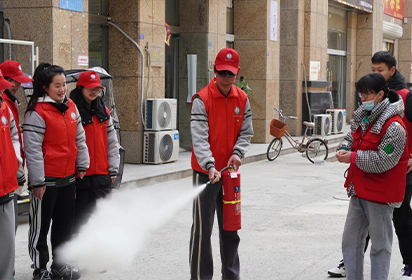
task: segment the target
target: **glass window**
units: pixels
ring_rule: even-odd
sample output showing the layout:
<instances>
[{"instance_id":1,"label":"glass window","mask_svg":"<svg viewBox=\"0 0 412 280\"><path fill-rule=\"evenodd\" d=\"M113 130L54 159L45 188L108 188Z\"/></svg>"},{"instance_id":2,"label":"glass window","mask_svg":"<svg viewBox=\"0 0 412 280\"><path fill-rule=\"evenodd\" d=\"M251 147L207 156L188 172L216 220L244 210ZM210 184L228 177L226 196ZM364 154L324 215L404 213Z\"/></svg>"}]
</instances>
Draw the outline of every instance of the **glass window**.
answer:
<instances>
[{"instance_id":1,"label":"glass window","mask_svg":"<svg viewBox=\"0 0 412 280\"><path fill-rule=\"evenodd\" d=\"M89 67L100 66L108 70L108 27L97 24L89 24ZM89 0L89 13L99 15L108 15L108 0Z\"/></svg>"},{"instance_id":2,"label":"glass window","mask_svg":"<svg viewBox=\"0 0 412 280\"><path fill-rule=\"evenodd\" d=\"M333 7L329 7L328 20L328 49L342 50L346 52L346 11L338 9Z\"/></svg>"},{"instance_id":3,"label":"glass window","mask_svg":"<svg viewBox=\"0 0 412 280\"><path fill-rule=\"evenodd\" d=\"M394 43L392 42L384 41L383 44L383 50L386 51L390 52L393 56L394 54Z\"/></svg>"}]
</instances>

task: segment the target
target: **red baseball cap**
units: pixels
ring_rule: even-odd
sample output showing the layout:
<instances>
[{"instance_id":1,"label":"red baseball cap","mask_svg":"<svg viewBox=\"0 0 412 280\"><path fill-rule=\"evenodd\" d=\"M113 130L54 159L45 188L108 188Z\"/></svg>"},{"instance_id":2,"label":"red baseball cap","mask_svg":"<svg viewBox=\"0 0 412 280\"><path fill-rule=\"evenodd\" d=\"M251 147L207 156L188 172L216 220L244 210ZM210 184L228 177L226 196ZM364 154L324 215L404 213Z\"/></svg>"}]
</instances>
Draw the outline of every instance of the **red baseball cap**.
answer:
<instances>
[{"instance_id":1,"label":"red baseball cap","mask_svg":"<svg viewBox=\"0 0 412 280\"><path fill-rule=\"evenodd\" d=\"M13 86L13 84L6 80L5 79L3 75L1 69L0 72L0 91L6 90L7 89L12 86Z\"/></svg>"},{"instance_id":2,"label":"red baseball cap","mask_svg":"<svg viewBox=\"0 0 412 280\"><path fill-rule=\"evenodd\" d=\"M220 50L216 57L215 63L215 67L217 71L221 71L226 70L230 71L235 74L238 74L239 68L239 55L234 49L230 48L225 48L221 50Z\"/></svg>"},{"instance_id":3,"label":"red baseball cap","mask_svg":"<svg viewBox=\"0 0 412 280\"><path fill-rule=\"evenodd\" d=\"M98 87L103 89L104 88L100 83L100 79L99 75L96 72L89 70L80 74L79 78L76 85L79 86L83 86L86 88L90 89Z\"/></svg>"},{"instance_id":4,"label":"red baseball cap","mask_svg":"<svg viewBox=\"0 0 412 280\"><path fill-rule=\"evenodd\" d=\"M0 64L0 69L5 77L9 77L14 80L21 83L27 83L33 81L31 78L24 76L21 65L18 61L7 60Z\"/></svg>"}]
</instances>

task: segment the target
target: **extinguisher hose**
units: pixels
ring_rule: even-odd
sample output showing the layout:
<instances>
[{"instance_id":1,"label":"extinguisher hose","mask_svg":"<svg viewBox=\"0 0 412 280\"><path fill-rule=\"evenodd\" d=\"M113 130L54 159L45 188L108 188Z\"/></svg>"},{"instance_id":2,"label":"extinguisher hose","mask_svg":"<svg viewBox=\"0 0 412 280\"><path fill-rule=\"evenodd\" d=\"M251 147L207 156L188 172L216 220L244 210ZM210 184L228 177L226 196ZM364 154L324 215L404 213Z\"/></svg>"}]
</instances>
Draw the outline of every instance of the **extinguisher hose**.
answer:
<instances>
[{"instance_id":1,"label":"extinguisher hose","mask_svg":"<svg viewBox=\"0 0 412 280\"><path fill-rule=\"evenodd\" d=\"M218 172L221 173L226 170L230 168L234 168L234 166L232 165L230 165L223 168L223 169ZM214 180L216 178L214 178L210 180L205 184L207 185L211 184Z\"/></svg>"}]
</instances>

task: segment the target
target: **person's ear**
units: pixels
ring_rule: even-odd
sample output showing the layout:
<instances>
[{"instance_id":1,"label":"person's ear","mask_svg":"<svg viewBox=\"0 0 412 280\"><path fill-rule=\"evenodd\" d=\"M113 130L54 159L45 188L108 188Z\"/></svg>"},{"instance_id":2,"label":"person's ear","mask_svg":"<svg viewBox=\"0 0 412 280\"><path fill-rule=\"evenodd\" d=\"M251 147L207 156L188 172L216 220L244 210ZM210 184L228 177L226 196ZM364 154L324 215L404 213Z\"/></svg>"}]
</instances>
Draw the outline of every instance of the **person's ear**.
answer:
<instances>
[{"instance_id":1,"label":"person's ear","mask_svg":"<svg viewBox=\"0 0 412 280\"><path fill-rule=\"evenodd\" d=\"M389 70L390 75L393 76L395 74L396 68L395 66L392 66Z\"/></svg>"}]
</instances>

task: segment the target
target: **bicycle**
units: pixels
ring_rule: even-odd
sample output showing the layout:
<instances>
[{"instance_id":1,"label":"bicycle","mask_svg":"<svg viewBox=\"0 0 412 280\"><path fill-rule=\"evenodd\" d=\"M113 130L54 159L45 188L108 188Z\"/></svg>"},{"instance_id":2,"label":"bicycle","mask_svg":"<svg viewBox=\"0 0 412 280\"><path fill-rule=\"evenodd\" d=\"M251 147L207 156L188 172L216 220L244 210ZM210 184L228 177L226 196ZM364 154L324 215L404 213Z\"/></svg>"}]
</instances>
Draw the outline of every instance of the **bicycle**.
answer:
<instances>
[{"instance_id":1,"label":"bicycle","mask_svg":"<svg viewBox=\"0 0 412 280\"><path fill-rule=\"evenodd\" d=\"M305 132L300 142L298 139L293 138L287 130L287 124L278 120L279 119L273 119L270 124L270 134L275 137L270 143L267 150L267 159L271 161L275 160L279 155L283 146L282 136L284 136L288 141L292 147L302 153L306 152L306 156L311 163L315 163L318 159L322 161L327 159L328 155L328 147L326 139L322 139L318 137L312 137L307 135L307 130L315 127L315 123L311 122L304 121L303 123L306 127ZM288 119L299 119L295 116L289 116L283 115L282 111L277 108L272 108L278 112L280 117L285 121Z\"/></svg>"}]
</instances>

